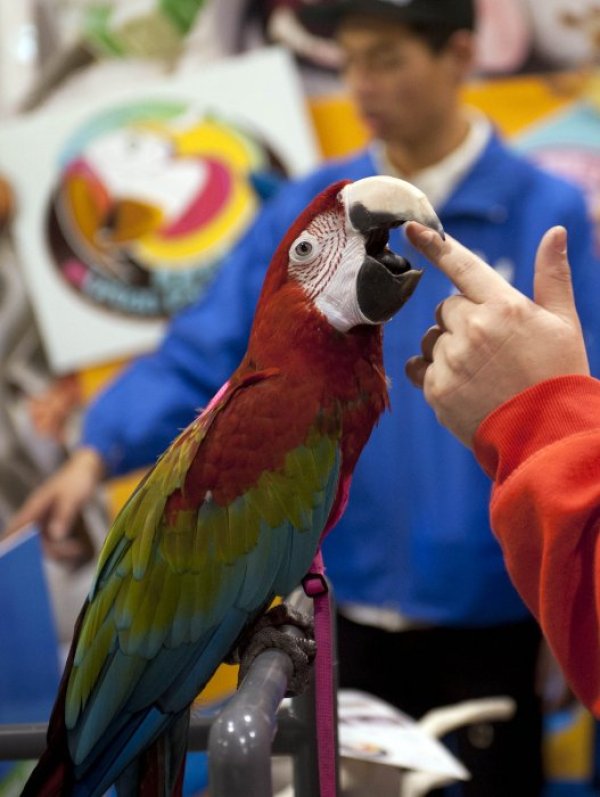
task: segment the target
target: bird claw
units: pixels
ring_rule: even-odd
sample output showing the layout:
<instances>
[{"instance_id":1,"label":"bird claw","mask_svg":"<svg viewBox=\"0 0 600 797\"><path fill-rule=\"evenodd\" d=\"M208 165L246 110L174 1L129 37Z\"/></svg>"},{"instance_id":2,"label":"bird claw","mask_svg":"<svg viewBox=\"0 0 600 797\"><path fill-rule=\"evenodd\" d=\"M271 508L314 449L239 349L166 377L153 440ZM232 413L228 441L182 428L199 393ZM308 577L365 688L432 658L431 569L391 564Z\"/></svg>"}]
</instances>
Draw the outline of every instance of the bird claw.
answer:
<instances>
[{"instance_id":1,"label":"bird claw","mask_svg":"<svg viewBox=\"0 0 600 797\"><path fill-rule=\"evenodd\" d=\"M288 684L287 697L296 696L304 692L309 683L312 666L316 653L316 646L312 621L305 615L282 603L272 608L260 617L239 642L229 661L240 664L238 687L240 686L255 658L267 649L283 650L289 657L293 666L293 672ZM287 627L291 626L300 630L303 634L292 633Z\"/></svg>"}]
</instances>

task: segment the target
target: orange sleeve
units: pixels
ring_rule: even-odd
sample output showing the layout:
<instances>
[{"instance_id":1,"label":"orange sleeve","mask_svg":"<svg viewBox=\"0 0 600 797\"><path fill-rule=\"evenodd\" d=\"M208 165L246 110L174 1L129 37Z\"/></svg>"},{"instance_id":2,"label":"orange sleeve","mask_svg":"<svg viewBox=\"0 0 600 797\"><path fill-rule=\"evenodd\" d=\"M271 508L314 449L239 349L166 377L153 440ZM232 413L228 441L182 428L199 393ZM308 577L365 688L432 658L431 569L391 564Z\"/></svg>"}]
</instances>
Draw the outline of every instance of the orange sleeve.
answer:
<instances>
[{"instance_id":1,"label":"orange sleeve","mask_svg":"<svg viewBox=\"0 0 600 797\"><path fill-rule=\"evenodd\" d=\"M517 589L539 622L575 693L596 715L600 715L600 381L588 377L568 376L544 382L519 394L487 417L476 432L475 453L481 465L494 481L490 511L492 527L501 544L509 573Z\"/></svg>"}]
</instances>

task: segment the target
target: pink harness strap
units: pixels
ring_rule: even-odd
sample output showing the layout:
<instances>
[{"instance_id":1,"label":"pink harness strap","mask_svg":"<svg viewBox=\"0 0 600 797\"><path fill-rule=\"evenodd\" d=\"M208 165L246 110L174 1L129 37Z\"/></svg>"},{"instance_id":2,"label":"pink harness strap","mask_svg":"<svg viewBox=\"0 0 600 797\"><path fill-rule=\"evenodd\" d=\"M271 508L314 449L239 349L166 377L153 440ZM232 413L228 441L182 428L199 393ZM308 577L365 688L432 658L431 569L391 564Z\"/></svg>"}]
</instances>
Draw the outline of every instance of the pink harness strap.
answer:
<instances>
[{"instance_id":1,"label":"pink harness strap","mask_svg":"<svg viewBox=\"0 0 600 797\"><path fill-rule=\"evenodd\" d=\"M315 663L315 697L317 725L317 737L320 797L337 797L336 760L336 735L334 702L332 624L328 587L324 574L325 570L320 547L302 583L305 593L313 599L315 636L317 647Z\"/></svg>"}]
</instances>

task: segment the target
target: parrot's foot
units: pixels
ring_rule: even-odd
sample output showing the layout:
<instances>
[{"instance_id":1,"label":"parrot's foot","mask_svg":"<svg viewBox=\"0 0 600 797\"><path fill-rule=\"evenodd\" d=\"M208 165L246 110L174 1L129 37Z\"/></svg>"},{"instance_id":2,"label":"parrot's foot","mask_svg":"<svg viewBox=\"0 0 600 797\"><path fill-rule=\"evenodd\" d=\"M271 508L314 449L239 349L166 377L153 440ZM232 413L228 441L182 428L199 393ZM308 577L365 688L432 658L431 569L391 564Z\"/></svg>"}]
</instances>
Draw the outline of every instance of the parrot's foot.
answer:
<instances>
[{"instance_id":1,"label":"parrot's foot","mask_svg":"<svg viewBox=\"0 0 600 797\"><path fill-rule=\"evenodd\" d=\"M272 608L258 619L240 641L234 654L234 658L240 665L238 686L242 683L254 659L267 649L276 649L284 651L292 661L293 673L288 685L286 696L296 696L304 692L309 683L312 666L316 653L313 624L307 616L282 603ZM284 626L293 626L301 631L302 635L292 633Z\"/></svg>"}]
</instances>

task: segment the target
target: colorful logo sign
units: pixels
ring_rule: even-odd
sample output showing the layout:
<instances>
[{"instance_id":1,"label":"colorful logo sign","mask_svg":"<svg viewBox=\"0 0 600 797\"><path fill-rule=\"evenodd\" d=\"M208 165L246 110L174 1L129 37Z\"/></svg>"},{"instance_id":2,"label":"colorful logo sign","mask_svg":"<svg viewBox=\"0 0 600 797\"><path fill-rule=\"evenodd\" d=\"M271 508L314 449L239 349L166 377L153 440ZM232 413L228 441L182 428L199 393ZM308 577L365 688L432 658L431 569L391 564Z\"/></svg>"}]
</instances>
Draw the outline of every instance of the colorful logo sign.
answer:
<instances>
[{"instance_id":1,"label":"colorful logo sign","mask_svg":"<svg viewBox=\"0 0 600 797\"><path fill-rule=\"evenodd\" d=\"M51 196L47 221L47 237L54 265L71 288L97 305L130 317L167 317L197 299L214 274L219 263L253 218L260 200L256 185L270 185L284 173L281 164L258 135L215 115L196 115L186 103L150 101L110 110L91 120L68 141L61 155L57 185Z\"/></svg>"}]
</instances>

